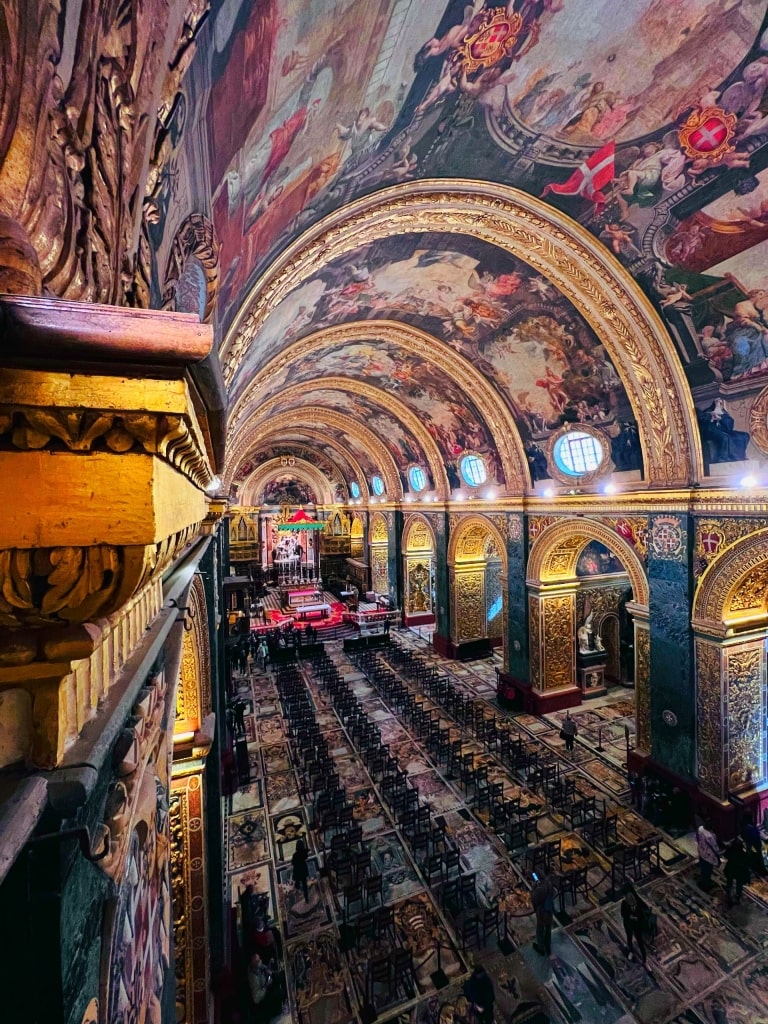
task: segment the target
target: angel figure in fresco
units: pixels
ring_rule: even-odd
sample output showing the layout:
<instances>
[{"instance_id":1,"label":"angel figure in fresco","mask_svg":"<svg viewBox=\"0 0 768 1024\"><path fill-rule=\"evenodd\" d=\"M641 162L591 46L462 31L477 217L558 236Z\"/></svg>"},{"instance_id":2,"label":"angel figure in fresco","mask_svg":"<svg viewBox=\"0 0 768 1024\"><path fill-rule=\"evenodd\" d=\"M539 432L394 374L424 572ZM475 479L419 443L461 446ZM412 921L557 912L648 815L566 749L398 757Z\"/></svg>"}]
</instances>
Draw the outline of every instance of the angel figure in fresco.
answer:
<instances>
[{"instance_id":1,"label":"angel figure in fresco","mask_svg":"<svg viewBox=\"0 0 768 1024\"><path fill-rule=\"evenodd\" d=\"M547 14L553 14L562 9L562 0L525 0L518 6L518 0L508 0L505 9L499 6L486 5L485 0L475 0L465 7L462 22L453 26L441 37L435 36L428 40L416 56L414 67L417 73L428 59L445 55L439 78L416 108L415 115L420 115L448 95L458 90L470 95L476 94L478 98L501 84L500 80L509 70L511 63L520 59L538 42L541 18ZM485 62L470 72L460 46L472 35L483 32L487 24L489 13L502 12L516 28L507 48L500 46Z\"/></svg>"},{"instance_id":2,"label":"angel figure in fresco","mask_svg":"<svg viewBox=\"0 0 768 1024\"><path fill-rule=\"evenodd\" d=\"M368 107L362 107L350 125L346 126L338 123L336 127L337 133L342 140L349 142L353 153L358 153L367 148L372 141L375 133L384 133L390 126L377 119L371 112Z\"/></svg>"},{"instance_id":3,"label":"angel figure in fresco","mask_svg":"<svg viewBox=\"0 0 768 1024\"><path fill-rule=\"evenodd\" d=\"M563 387L564 382L564 378L555 374L548 364L545 370L545 377L537 379L535 382L536 386L542 388L547 391L553 408L557 413L561 413L570 400L570 397Z\"/></svg>"},{"instance_id":4,"label":"angel figure in fresco","mask_svg":"<svg viewBox=\"0 0 768 1024\"><path fill-rule=\"evenodd\" d=\"M600 235L610 246L615 255L623 255L629 258L642 257L642 253L636 245L631 233L635 231L634 227L628 222L617 222L613 221L606 224Z\"/></svg>"},{"instance_id":5,"label":"angel figure in fresco","mask_svg":"<svg viewBox=\"0 0 768 1024\"><path fill-rule=\"evenodd\" d=\"M653 285L660 297L660 306L663 308L681 303L693 302L693 298L688 292L684 284L680 283L669 283L660 264L658 263L654 277Z\"/></svg>"}]
</instances>

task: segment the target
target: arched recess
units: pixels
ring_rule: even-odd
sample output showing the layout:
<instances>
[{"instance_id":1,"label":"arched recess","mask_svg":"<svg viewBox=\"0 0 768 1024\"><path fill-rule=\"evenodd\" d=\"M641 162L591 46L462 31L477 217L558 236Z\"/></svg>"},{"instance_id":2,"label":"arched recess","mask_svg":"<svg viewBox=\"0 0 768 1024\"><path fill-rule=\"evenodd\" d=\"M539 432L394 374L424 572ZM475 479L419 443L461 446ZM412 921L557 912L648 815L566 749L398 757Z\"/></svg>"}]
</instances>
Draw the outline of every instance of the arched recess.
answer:
<instances>
[{"instance_id":1,"label":"arched recess","mask_svg":"<svg viewBox=\"0 0 768 1024\"><path fill-rule=\"evenodd\" d=\"M406 518L403 531L402 546L404 591L403 602L403 620L406 625L413 624L431 623L435 622L434 605L435 583L435 556L436 546L434 534L428 521L422 515L414 514Z\"/></svg>"},{"instance_id":2,"label":"arched recess","mask_svg":"<svg viewBox=\"0 0 768 1024\"><path fill-rule=\"evenodd\" d=\"M242 437L236 449L230 452L224 476L225 485L228 490L233 480L236 480L241 467L248 462L258 458L261 451L279 445L289 451L295 441L285 442L285 430L281 429L274 434L270 428L263 433L255 431ZM338 457L338 462L333 463L343 492L348 493L351 480L358 482L363 498L367 498L369 493L367 476L354 456L333 437L325 437L323 441L324 447L331 448ZM313 438L308 434L300 443L311 450ZM300 432L294 424L290 429L294 435ZM346 471L351 470L352 476Z\"/></svg>"},{"instance_id":3,"label":"arched recess","mask_svg":"<svg viewBox=\"0 0 768 1024\"><path fill-rule=\"evenodd\" d=\"M390 500L402 500L402 488L397 467L390 453L373 432L357 422L339 413L320 406L308 406L301 411L306 420L305 426L307 443L311 445L313 432L320 427L347 432L356 439L367 452L380 471L386 487L386 498ZM271 417L263 432L257 425L251 425L249 433L231 456L224 478L227 482L231 479L232 467L241 463L244 456L237 457L240 452L256 449L265 437L274 437L297 429L295 412L287 412ZM370 491L367 474L361 474L361 491Z\"/></svg>"},{"instance_id":4,"label":"arched recess","mask_svg":"<svg viewBox=\"0 0 768 1024\"><path fill-rule=\"evenodd\" d=\"M292 344L277 355L258 372L232 407L229 420L235 427L239 420L247 418L248 407L257 401L261 388L273 376L296 362L312 364L313 358L327 348L354 342L390 342L422 360L431 363L454 380L478 407L487 425L500 460L509 493L522 493L531 484L525 450L514 418L492 384L467 358L441 340L407 323L383 320L369 320L341 324L321 330Z\"/></svg>"},{"instance_id":5,"label":"arched recess","mask_svg":"<svg viewBox=\"0 0 768 1024\"><path fill-rule=\"evenodd\" d=\"M387 521L382 513L372 513L370 523L370 559L372 582L372 588L377 595L389 595L389 530Z\"/></svg>"},{"instance_id":6,"label":"arched recess","mask_svg":"<svg viewBox=\"0 0 768 1024\"><path fill-rule=\"evenodd\" d=\"M601 522L580 516L560 520L542 531L531 547L527 571L531 681L539 692L547 694L574 690L576 704L581 698L582 687L577 674L577 592L587 581L576 576L579 557L589 543L596 541L608 548L622 563L632 589L632 600L625 604L626 611L632 615L634 635L634 679L635 683L637 747L644 751L650 751L650 681L649 586L644 566L634 548L616 532ZM606 610L598 602L596 610L596 636Z\"/></svg>"},{"instance_id":7,"label":"arched recess","mask_svg":"<svg viewBox=\"0 0 768 1024\"><path fill-rule=\"evenodd\" d=\"M721 800L727 800L730 794L746 791L753 795L768 783L768 746L765 733L765 723L768 712L768 681L766 677L766 642L768 638L768 530L762 529L725 547L703 573L694 596L692 622L694 632L697 704L697 774L701 788Z\"/></svg>"},{"instance_id":8,"label":"arched recess","mask_svg":"<svg viewBox=\"0 0 768 1024\"><path fill-rule=\"evenodd\" d=\"M273 407L289 402L294 398L306 398L311 402L312 392L316 390L331 390L359 395L374 405L380 406L388 412L408 430L419 444L436 485L437 496L444 500L450 493L443 459L436 443L419 418L403 403L380 389L350 378L336 377L316 377L310 383L302 383L289 386L259 406L258 411L247 423L256 425L265 421L269 422ZM293 415L305 414L304 407L298 406ZM357 422L350 416L347 420L351 423Z\"/></svg>"},{"instance_id":9,"label":"arched recess","mask_svg":"<svg viewBox=\"0 0 768 1024\"><path fill-rule=\"evenodd\" d=\"M461 518L451 532L448 549L451 637L452 653L461 656L464 650L480 650L496 643L506 644L506 627L503 611L505 606L502 583L507 573L506 541L494 523L482 515L471 515Z\"/></svg>"},{"instance_id":10,"label":"arched recess","mask_svg":"<svg viewBox=\"0 0 768 1024\"><path fill-rule=\"evenodd\" d=\"M195 574L189 593L188 602L189 611L182 640L182 653L179 682L177 690L174 732L174 744L177 736L196 732L200 729L207 715L211 713L210 662L210 650L205 593L201 577Z\"/></svg>"},{"instance_id":11,"label":"arched recess","mask_svg":"<svg viewBox=\"0 0 768 1024\"><path fill-rule=\"evenodd\" d=\"M369 242L407 232L439 231L472 235L508 251L550 280L578 309L601 340L625 388L638 425L647 481L652 486L687 485L703 478L701 444L691 395L679 359L662 320L633 278L597 239L566 215L524 192L495 183L448 178L407 183L377 192L345 206L316 224L282 252L255 284L222 345L221 356L225 379L232 386L239 366L270 311L322 264L337 258Z\"/></svg>"},{"instance_id":12,"label":"arched recess","mask_svg":"<svg viewBox=\"0 0 768 1024\"><path fill-rule=\"evenodd\" d=\"M287 466L279 459L272 459L260 464L245 480L240 490L239 503L244 506L252 507L262 504L261 498L264 488L271 478L289 473L299 481L308 485L316 496L318 504L334 504L334 495L332 485L321 471L301 460L294 460L293 465Z\"/></svg>"}]
</instances>

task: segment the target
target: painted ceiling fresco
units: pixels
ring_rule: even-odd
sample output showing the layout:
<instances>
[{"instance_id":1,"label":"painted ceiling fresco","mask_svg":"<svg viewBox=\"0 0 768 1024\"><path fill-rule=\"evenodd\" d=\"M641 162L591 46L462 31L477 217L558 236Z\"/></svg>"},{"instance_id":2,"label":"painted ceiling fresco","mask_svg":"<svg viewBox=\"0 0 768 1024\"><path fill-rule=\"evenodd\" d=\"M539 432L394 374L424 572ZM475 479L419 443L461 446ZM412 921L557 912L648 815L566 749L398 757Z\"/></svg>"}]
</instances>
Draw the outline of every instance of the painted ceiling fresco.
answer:
<instances>
[{"instance_id":1,"label":"painted ceiling fresco","mask_svg":"<svg viewBox=\"0 0 768 1024\"><path fill-rule=\"evenodd\" d=\"M184 99L170 125L159 205L152 222L153 289L159 301L170 238L185 216L203 205L212 218L220 245L219 339L223 342L250 291L277 255L320 219L381 188L421 179L454 178L499 182L541 197L581 223L638 281L658 310L688 379L699 422L706 465L755 456L749 433L749 405L768 380L768 26L765 0L511 0L507 3L455 0L220 0L201 32ZM563 419L592 423L609 435L619 469L641 469L633 416L612 365L595 336L551 284L511 258L463 236L399 236L361 248L343 260L321 266L271 313L233 384L232 400L281 348L319 328L360 319L396 318L419 327L467 358L492 382L517 419L534 476L547 475L543 441ZM483 410L472 410L471 399L435 398L432 369L423 364L412 371L419 394L408 399L433 426L456 434L451 405L468 410L471 429L484 430ZM316 377L329 375L322 357L317 357ZM367 377L361 360L348 372ZM328 365L338 365L340 354L330 349Z\"/></svg>"},{"instance_id":2,"label":"painted ceiling fresco","mask_svg":"<svg viewBox=\"0 0 768 1024\"><path fill-rule=\"evenodd\" d=\"M449 463L467 449L480 453L491 452L494 448L492 437L474 402L455 384L449 374L392 342L375 340L325 346L322 351L322 372L327 376L351 378L380 389L403 403L419 418L439 446L445 463ZM312 352L302 359L290 360L278 371L272 373L248 404L257 407L291 385L312 382L317 376L316 355Z\"/></svg>"}]
</instances>

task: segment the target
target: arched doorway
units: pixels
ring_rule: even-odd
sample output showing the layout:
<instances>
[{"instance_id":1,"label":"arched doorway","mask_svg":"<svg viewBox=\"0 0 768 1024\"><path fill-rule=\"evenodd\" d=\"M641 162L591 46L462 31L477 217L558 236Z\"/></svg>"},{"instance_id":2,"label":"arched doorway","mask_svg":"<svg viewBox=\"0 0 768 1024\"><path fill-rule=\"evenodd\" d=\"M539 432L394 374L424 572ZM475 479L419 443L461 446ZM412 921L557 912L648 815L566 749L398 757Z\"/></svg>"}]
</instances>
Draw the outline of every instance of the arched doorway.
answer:
<instances>
[{"instance_id":1,"label":"arched doorway","mask_svg":"<svg viewBox=\"0 0 768 1024\"><path fill-rule=\"evenodd\" d=\"M431 624L435 622L434 606L435 596L435 542L433 533L427 521L420 516L416 515L408 518L405 525L402 544L403 552L403 572L404 586L403 617L405 625Z\"/></svg>"},{"instance_id":2,"label":"arched doorway","mask_svg":"<svg viewBox=\"0 0 768 1024\"><path fill-rule=\"evenodd\" d=\"M461 659L482 656L505 642L503 582L507 569L505 541L493 523L481 516L471 516L461 520L451 536L448 550L450 602L450 639L445 652Z\"/></svg>"},{"instance_id":3,"label":"arched doorway","mask_svg":"<svg viewBox=\"0 0 768 1024\"><path fill-rule=\"evenodd\" d=\"M377 595L389 595L389 537L387 521L381 513L374 513L371 518L370 525L370 559L372 588Z\"/></svg>"},{"instance_id":4,"label":"arched doorway","mask_svg":"<svg viewBox=\"0 0 768 1024\"><path fill-rule=\"evenodd\" d=\"M736 792L749 802L760 801L759 792L768 781L768 744L766 738L766 716L768 712L768 690L766 674L766 642L768 638L768 530L762 529L726 547L707 568L700 579L694 598L692 625L694 630L697 708L697 775L701 789L722 802Z\"/></svg>"},{"instance_id":5,"label":"arched doorway","mask_svg":"<svg viewBox=\"0 0 768 1024\"><path fill-rule=\"evenodd\" d=\"M645 751L650 741L650 698L648 686L649 641L648 624L648 582L635 545L642 549L642 523L625 518L622 523L624 533L634 540L634 545L603 523L581 517L559 520L538 534L531 549L527 577L529 614L530 674L539 710L570 706L604 691L605 682L635 682L638 743Z\"/></svg>"}]
</instances>

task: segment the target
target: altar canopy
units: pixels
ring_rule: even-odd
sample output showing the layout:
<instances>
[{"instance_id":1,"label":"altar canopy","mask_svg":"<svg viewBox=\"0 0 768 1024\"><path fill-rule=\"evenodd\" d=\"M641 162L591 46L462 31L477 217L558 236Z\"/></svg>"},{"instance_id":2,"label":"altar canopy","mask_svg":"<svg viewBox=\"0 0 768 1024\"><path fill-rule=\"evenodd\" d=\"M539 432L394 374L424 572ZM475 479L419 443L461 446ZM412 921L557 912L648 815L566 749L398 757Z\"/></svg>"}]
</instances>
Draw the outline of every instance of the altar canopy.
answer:
<instances>
[{"instance_id":1,"label":"altar canopy","mask_svg":"<svg viewBox=\"0 0 768 1024\"><path fill-rule=\"evenodd\" d=\"M298 509L289 519L278 524L278 531L315 530L322 530L325 524L309 517L303 509Z\"/></svg>"}]
</instances>

